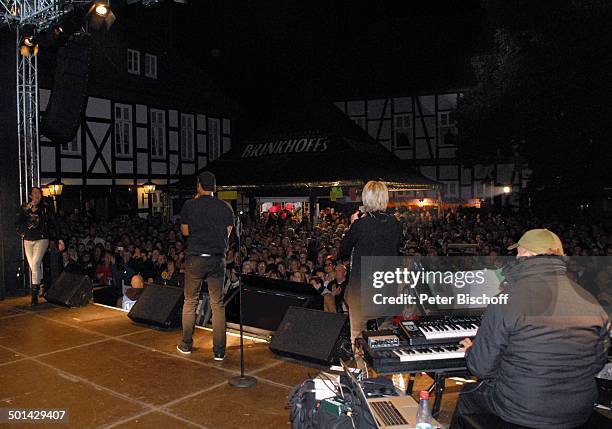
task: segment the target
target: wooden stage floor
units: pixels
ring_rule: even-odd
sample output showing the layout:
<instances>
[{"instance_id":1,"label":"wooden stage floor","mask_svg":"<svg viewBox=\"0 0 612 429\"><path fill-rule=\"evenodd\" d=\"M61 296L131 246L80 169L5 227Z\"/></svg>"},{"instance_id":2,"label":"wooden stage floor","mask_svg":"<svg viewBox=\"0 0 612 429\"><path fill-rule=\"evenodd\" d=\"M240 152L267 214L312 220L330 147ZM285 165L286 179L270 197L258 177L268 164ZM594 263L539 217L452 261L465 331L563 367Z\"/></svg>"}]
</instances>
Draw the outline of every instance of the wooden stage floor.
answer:
<instances>
[{"instance_id":1,"label":"wooden stage floor","mask_svg":"<svg viewBox=\"0 0 612 429\"><path fill-rule=\"evenodd\" d=\"M7 428L30 427L115 428L290 428L286 403L291 388L310 376L317 375L318 369L279 358L270 352L266 343L245 340L245 357L247 373L258 378L258 386L248 389L237 389L229 386L226 381L239 372L238 337L228 335L228 349L225 361L217 364L212 357L212 337L210 331L197 329L194 340L195 350L189 358L179 355L175 348L180 336L179 331L165 332L133 324L124 312L98 305L69 309L45 303L33 309L28 306L28 297L14 297L0 301L0 408L60 408L69 410L69 424L0 424ZM452 413L460 386L455 381L448 381L440 421L447 424ZM417 378L414 395L418 398L418 391L432 382L425 374Z\"/></svg>"}]
</instances>

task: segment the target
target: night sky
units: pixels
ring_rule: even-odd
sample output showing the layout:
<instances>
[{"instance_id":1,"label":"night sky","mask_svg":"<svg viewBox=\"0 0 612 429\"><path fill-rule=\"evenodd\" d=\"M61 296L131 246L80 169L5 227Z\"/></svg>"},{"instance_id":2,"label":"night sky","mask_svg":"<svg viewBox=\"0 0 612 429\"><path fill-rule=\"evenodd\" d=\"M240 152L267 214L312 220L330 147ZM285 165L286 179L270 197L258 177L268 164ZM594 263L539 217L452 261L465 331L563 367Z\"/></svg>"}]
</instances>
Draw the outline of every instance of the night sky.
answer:
<instances>
[{"instance_id":1,"label":"night sky","mask_svg":"<svg viewBox=\"0 0 612 429\"><path fill-rule=\"evenodd\" d=\"M203 65L217 83L231 96L239 100L276 99L310 97L330 100L351 97L409 94L464 86L470 83L469 59L479 45L485 24L484 14L475 0L458 1L370 1L366 2L344 1L326 2L320 5L301 0L249 1L223 0L192 1L187 7L175 7L174 40L178 47L195 61Z\"/></svg>"}]
</instances>

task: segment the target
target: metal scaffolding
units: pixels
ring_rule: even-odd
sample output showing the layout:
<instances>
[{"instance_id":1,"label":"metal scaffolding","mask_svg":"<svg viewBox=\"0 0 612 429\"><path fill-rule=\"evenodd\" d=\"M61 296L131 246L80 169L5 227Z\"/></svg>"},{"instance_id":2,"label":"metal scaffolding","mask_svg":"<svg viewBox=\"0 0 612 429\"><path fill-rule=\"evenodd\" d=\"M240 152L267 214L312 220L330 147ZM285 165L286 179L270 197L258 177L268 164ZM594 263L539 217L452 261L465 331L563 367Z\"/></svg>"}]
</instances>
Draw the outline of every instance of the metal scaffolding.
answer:
<instances>
[{"instance_id":1,"label":"metal scaffolding","mask_svg":"<svg viewBox=\"0 0 612 429\"><path fill-rule=\"evenodd\" d=\"M17 128L19 159L19 174L20 202L24 203L27 199L31 188L40 184L39 137L38 133L39 111L38 105L39 97L37 67L37 56L32 55L28 57L19 55L19 47L20 33L18 28L17 33L17 59L16 63L17 91Z\"/></svg>"},{"instance_id":2,"label":"metal scaffolding","mask_svg":"<svg viewBox=\"0 0 612 429\"><path fill-rule=\"evenodd\" d=\"M20 203L25 202L32 187L40 185L39 134L38 128L39 122L39 97L37 61L37 55L25 56L20 55L20 44L24 25L34 25L39 32L54 24L64 14L61 0L0 0L0 26L7 25L15 28L16 40L16 75L17 127L19 162L19 173Z\"/></svg>"},{"instance_id":3,"label":"metal scaffolding","mask_svg":"<svg viewBox=\"0 0 612 429\"><path fill-rule=\"evenodd\" d=\"M51 27L63 14L62 0L0 0L0 27L7 26L15 30L16 40L15 46L16 60L16 109L18 148L19 192L21 205L27 201L31 188L40 185L39 113L38 63L36 55L22 56L20 52L20 46L23 30L26 25L34 25L38 31ZM24 249L22 244L22 274L24 270L23 260L25 260Z\"/></svg>"}]
</instances>

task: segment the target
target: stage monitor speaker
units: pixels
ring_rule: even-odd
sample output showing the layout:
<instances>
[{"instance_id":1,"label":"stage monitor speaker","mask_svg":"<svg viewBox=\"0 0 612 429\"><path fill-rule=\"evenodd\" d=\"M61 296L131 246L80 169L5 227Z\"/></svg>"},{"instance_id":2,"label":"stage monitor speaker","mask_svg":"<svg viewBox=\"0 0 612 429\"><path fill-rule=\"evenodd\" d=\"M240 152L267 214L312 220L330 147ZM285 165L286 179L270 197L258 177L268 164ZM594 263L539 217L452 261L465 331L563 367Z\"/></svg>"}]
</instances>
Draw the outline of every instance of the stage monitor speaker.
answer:
<instances>
[{"instance_id":1,"label":"stage monitor speaker","mask_svg":"<svg viewBox=\"0 0 612 429\"><path fill-rule=\"evenodd\" d=\"M265 331L273 332L277 330L289 308L292 307L307 307L312 300L312 297L295 294L245 287L243 290L243 296L242 300L244 305L243 312L243 323L245 326L252 327Z\"/></svg>"},{"instance_id":2,"label":"stage monitor speaker","mask_svg":"<svg viewBox=\"0 0 612 429\"><path fill-rule=\"evenodd\" d=\"M47 291L45 292L44 297L48 302L71 307L79 307L87 305L92 300L93 290L93 284L91 279L85 275L67 272L63 272Z\"/></svg>"},{"instance_id":3,"label":"stage monitor speaker","mask_svg":"<svg viewBox=\"0 0 612 429\"><path fill-rule=\"evenodd\" d=\"M79 126L80 119L87 99L87 93L91 48L91 35L83 33L71 35L66 44L58 49L56 68L53 88L40 125L41 133L55 143L61 144L72 141Z\"/></svg>"},{"instance_id":4,"label":"stage monitor speaker","mask_svg":"<svg viewBox=\"0 0 612 429\"><path fill-rule=\"evenodd\" d=\"M181 325L182 310L184 297L182 288L151 284L146 285L142 293L128 314L128 317L135 322L165 328L173 328Z\"/></svg>"},{"instance_id":5,"label":"stage monitor speaker","mask_svg":"<svg viewBox=\"0 0 612 429\"><path fill-rule=\"evenodd\" d=\"M298 307L290 307L270 343L270 350L277 354L297 359L328 366L339 362L339 358L347 357L347 353L350 349L350 340L348 316L342 313L334 313Z\"/></svg>"}]
</instances>

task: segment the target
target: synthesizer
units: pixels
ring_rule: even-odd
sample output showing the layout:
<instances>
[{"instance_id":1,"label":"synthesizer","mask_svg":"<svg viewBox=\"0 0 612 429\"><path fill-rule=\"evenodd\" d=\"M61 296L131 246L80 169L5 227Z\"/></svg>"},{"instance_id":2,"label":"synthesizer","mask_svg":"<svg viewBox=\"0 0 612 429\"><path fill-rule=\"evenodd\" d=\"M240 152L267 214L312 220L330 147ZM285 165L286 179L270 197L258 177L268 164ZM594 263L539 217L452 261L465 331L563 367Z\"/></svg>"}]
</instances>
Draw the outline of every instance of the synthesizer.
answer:
<instances>
[{"instance_id":1,"label":"synthesizer","mask_svg":"<svg viewBox=\"0 0 612 429\"><path fill-rule=\"evenodd\" d=\"M407 345L403 345L381 349L368 347L367 343L363 342L362 347L366 361L380 374L398 372L410 372L444 370L453 370L466 369L465 353L455 344L423 345L417 346Z\"/></svg>"},{"instance_id":2,"label":"synthesizer","mask_svg":"<svg viewBox=\"0 0 612 429\"><path fill-rule=\"evenodd\" d=\"M434 317L428 316L415 321L409 320L402 321L400 325L402 334L406 339L409 345L421 345L451 343L457 343L462 339L476 336L481 320L481 316L472 316Z\"/></svg>"}]
</instances>

